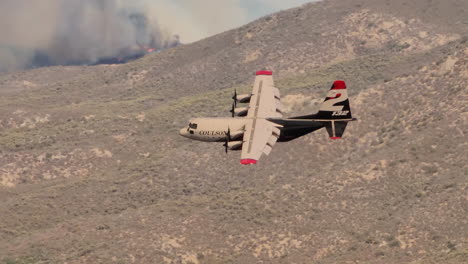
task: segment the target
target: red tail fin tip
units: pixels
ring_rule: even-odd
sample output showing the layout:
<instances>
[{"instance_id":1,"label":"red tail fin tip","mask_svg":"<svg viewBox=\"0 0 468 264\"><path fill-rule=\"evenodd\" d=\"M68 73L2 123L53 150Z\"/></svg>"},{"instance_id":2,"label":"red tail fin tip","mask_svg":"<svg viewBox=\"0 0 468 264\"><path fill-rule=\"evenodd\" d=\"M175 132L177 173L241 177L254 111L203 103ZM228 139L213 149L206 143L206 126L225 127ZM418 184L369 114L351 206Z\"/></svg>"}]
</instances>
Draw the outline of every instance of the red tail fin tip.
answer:
<instances>
[{"instance_id":1,"label":"red tail fin tip","mask_svg":"<svg viewBox=\"0 0 468 264\"><path fill-rule=\"evenodd\" d=\"M333 84L332 89L346 89L346 85L345 81L340 80L336 80Z\"/></svg>"}]
</instances>

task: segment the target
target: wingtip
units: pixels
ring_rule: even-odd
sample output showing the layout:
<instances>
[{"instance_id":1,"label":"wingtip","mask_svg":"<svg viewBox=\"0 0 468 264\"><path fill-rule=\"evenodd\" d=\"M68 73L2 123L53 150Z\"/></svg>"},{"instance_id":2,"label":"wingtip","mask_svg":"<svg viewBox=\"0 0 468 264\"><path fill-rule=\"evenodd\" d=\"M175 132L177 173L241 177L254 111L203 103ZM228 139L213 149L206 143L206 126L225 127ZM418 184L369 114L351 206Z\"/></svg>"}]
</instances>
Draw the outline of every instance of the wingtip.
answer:
<instances>
[{"instance_id":1,"label":"wingtip","mask_svg":"<svg viewBox=\"0 0 468 264\"><path fill-rule=\"evenodd\" d=\"M243 165L246 165L257 164L257 160L251 159L243 159L239 162Z\"/></svg>"},{"instance_id":2,"label":"wingtip","mask_svg":"<svg viewBox=\"0 0 468 264\"><path fill-rule=\"evenodd\" d=\"M270 75L270 76L274 73L271 71L257 71L256 74L257 76L264 75Z\"/></svg>"}]
</instances>

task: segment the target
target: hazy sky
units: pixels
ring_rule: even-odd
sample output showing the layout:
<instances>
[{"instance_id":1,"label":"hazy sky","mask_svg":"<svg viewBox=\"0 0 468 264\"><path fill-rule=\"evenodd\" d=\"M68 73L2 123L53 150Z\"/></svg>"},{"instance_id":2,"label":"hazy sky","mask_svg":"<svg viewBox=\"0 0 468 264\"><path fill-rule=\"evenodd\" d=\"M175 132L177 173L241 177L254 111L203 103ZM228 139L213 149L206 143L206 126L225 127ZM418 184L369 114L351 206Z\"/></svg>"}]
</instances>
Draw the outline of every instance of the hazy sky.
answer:
<instances>
[{"instance_id":1,"label":"hazy sky","mask_svg":"<svg viewBox=\"0 0 468 264\"><path fill-rule=\"evenodd\" d=\"M314 0L151 0L154 3L152 13L156 14L159 22L162 28L167 28L169 31L180 35L182 43L189 43L245 24L267 14L284 9L295 7L307 2L311 2Z\"/></svg>"}]
</instances>

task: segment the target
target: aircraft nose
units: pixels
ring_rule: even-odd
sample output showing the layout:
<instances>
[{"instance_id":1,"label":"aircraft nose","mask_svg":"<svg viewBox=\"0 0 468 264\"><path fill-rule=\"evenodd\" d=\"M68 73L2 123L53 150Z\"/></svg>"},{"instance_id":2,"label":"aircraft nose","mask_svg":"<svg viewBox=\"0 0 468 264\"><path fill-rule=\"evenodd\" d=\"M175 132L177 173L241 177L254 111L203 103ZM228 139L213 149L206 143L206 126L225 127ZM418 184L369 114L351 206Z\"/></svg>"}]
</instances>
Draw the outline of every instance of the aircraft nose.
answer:
<instances>
[{"instance_id":1,"label":"aircraft nose","mask_svg":"<svg viewBox=\"0 0 468 264\"><path fill-rule=\"evenodd\" d=\"M187 134L187 129L186 128L182 128L179 132L180 135L186 137L188 133Z\"/></svg>"}]
</instances>

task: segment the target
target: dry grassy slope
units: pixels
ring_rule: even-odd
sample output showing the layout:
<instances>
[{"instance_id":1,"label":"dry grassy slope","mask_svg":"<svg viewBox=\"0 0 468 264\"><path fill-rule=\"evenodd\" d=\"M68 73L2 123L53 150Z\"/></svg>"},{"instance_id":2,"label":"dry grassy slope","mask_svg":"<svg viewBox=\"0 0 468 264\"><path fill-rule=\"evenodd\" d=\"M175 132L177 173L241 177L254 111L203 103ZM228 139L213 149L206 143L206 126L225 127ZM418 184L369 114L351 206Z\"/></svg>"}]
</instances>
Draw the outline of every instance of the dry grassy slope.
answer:
<instances>
[{"instance_id":1,"label":"dry grassy slope","mask_svg":"<svg viewBox=\"0 0 468 264\"><path fill-rule=\"evenodd\" d=\"M443 29L461 16L431 21L420 10L438 10L439 2L401 9L399 1L389 7L386 14L378 12L386 3L330 1L280 13L233 31L196 43L151 56L124 66L58 67L0 76L0 182L6 187L0 188L0 256L22 263L51 262L87 263L91 262L226 263L301 263L313 261L332 263L359 260L364 263L443 262L462 263L467 257L466 204L466 118L467 40L454 40L466 34L459 28ZM346 78L350 87L353 111L361 121L351 124L344 141L330 143L322 131L290 143L277 145L272 155L262 160L260 166L247 168L238 166L238 153L222 154L221 146L186 141L175 134L189 117L199 115L221 115L227 108L233 85L248 92L253 71L264 65L275 71L290 114L313 112L333 78Z\"/></svg>"}]
</instances>

